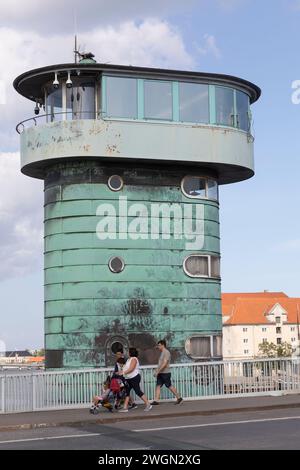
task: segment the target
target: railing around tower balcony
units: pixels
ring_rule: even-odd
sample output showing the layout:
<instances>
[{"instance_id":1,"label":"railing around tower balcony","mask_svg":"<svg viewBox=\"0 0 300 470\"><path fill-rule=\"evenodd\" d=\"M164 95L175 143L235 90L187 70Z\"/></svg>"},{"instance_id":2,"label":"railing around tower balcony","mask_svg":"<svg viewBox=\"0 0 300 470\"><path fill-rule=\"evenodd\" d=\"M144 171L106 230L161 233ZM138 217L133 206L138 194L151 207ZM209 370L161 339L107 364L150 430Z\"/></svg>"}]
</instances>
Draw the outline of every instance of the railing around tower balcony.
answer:
<instances>
[{"instance_id":1,"label":"railing around tower balcony","mask_svg":"<svg viewBox=\"0 0 300 470\"><path fill-rule=\"evenodd\" d=\"M47 123L62 121L66 121L84 119L102 119L104 116L104 112L100 111L96 113L93 111L81 111L75 112L71 111L69 112L62 112L45 114L41 115L37 115L22 121L16 125L16 131L20 134L27 128L33 127Z\"/></svg>"},{"instance_id":2,"label":"railing around tower balcony","mask_svg":"<svg viewBox=\"0 0 300 470\"><path fill-rule=\"evenodd\" d=\"M225 361L201 363L176 364L171 366L172 382L185 400L196 400L212 398L224 398L296 393L300 393L300 358L278 358L243 361ZM41 410L49 410L88 407L94 395L98 394L104 381L113 372L111 368L49 371L21 373L0 373L0 413L8 413ZM141 386L150 400L154 397L155 381L153 374L156 366L145 366L141 368L142 381ZM162 392L162 399L168 401L172 397L165 388Z\"/></svg>"}]
</instances>

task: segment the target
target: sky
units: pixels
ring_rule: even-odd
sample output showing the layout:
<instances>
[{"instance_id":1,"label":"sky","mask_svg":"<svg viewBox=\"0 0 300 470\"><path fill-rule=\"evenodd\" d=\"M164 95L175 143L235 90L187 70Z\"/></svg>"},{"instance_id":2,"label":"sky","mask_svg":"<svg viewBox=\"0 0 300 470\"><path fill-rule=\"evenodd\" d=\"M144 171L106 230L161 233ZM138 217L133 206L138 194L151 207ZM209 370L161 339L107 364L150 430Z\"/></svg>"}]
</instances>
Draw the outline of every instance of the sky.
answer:
<instances>
[{"instance_id":1,"label":"sky","mask_svg":"<svg viewBox=\"0 0 300 470\"><path fill-rule=\"evenodd\" d=\"M19 168L19 137L15 130L15 124L33 115L33 104L17 94L12 86L13 79L19 74L36 67L73 61L74 32L77 32L81 48L94 53L98 62L201 71L235 75L253 82L262 88L262 97L252 108L255 136L255 177L247 181L220 187L222 272L222 292L285 291L289 296L300 297L299 275L300 257L300 194L299 185L300 163L300 105L292 102L292 83L300 79L299 41L300 37L300 0L127 0L86 0L82 2L70 0L28 0L22 3L16 0L1 0L0 5L0 346L8 349L39 348L43 343L43 182L21 175Z\"/></svg>"}]
</instances>

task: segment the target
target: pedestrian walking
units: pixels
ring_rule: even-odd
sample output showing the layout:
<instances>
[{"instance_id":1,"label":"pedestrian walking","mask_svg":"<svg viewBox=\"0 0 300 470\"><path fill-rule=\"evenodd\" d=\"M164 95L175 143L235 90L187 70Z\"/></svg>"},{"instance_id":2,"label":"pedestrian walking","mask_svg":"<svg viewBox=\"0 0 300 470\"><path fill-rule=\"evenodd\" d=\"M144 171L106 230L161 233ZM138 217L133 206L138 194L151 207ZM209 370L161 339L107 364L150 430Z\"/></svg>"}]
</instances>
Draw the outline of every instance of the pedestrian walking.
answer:
<instances>
[{"instance_id":1,"label":"pedestrian walking","mask_svg":"<svg viewBox=\"0 0 300 470\"><path fill-rule=\"evenodd\" d=\"M116 361L114 369L113 376L111 377L118 377L122 382L125 387L126 392L128 388L128 384L127 381L123 375L119 374L119 372L122 372L124 368L127 361L127 358L125 357L123 349L119 348L116 352L115 355ZM135 409L138 407L136 403L129 396L128 409Z\"/></svg>"},{"instance_id":2,"label":"pedestrian walking","mask_svg":"<svg viewBox=\"0 0 300 470\"><path fill-rule=\"evenodd\" d=\"M129 348L129 357L122 371L120 371L117 373L125 378L128 385L127 391L127 395L124 404L124 408L118 412L128 412L128 407L130 396L130 391L133 389L137 396L139 396L144 402L146 406L144 409L146 412L151 410L152 406L143 391L141 390L140 385L141 377L139 367L140 367L138 359L138 352L136 348L132 347L133 348Z\"/></svg>"},{"instance_id":3,"label":"pedestrian walking","mask_svg":"<svg viewBox=\"0 0 300 470\"><path fill-rule=\"evenodd\" d=\"M180 404L183 400L183 399L178 392L174 386L172 386L171 380L171 376L170 365L171 355L169 351L166 347L166 340L161 340L156 344L161 354L159 358L158 366L154 374L156 381L155 400L150 403L153 405L159 405L160 394L162 386L165 385L177 399L175 404Z\"/></svg>"}]
</instances>

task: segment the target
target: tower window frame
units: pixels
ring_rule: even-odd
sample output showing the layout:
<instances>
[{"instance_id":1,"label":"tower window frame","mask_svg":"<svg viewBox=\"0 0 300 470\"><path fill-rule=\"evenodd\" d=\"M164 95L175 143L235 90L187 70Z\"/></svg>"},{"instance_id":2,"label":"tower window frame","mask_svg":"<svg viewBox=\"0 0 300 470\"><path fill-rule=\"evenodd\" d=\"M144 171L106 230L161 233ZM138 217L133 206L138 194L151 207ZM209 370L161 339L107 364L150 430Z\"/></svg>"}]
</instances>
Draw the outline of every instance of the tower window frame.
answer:
<instances>
[{"instance_id":1,"label":"tower window frame","mask_svg":"<svg viewBox=\"0 0 300 470\"><path fill-rule=\"evenodd\" d=\"M214 201L219 202L219 198L218 183L217 179L213 177L202 175L186 175L182 178L181 183L181 190L184 195L188 198L193 199L200 199L210 200ZM204 180L205 182L205 195L193 195L188 193L184 187L185 183L188 179L190 179L197 180L195 179ZM215 187L217 188L217 198L211 197L210 196L210 191L211 185L210 187L208 183L212 181L216 183Z\"/></svg>"},{"instance_id":2,"label":"tower window frame","mask_svg":"<svg viewBox=\"0 0 300 470\"><path fill-rule=\"evenodd\" d=\"M118 274L124 271L125 265L124 259L119 256L113 256L109 259L108 264L108 266L111 272L115 274ZM121 262L121 266L120 268L116 268L111 264L116 260Z\"/></svg>"},{"instance_id":3,"label":"tower window frame","mask_svg":"<svg viewBox=\"0 0 300 470\"><path fill-rule=\"evenodd\" d=\"M217 276L212 276L212 258L214 258L218 259L219 263L219 269L220 267L220 256L213 255L207 254L206 254L195 253L187 255L184 259L183 264L183 269L186 275L193 278L201 278L210 279L208 278L220 280L221 278L220 271ZM205 274L194 274L189 271L186 265L188 259L193 257L206 258L207 260L207 275Z\"/></svg>"},{"instance_id":4,"label":"tower window frame","mask_svg":"<svg viewBox=\"0 0 300 470\"><path fill-rule=\"evenodd\" d=\"M124 186L124 182L122 177L118 175L114 174L115 175L111 175L108 179L107 186L108 184L109 189L116 192L122 190L123 186ZM118 178L120 182L120 184L117 188L112 185L112 179L114 178Z\"/></svg>"},{"instance_id":5,"label":"tower window frame","mask_svg":"<svg viewBox=\"0 0 300 470\"><path fill-rule=\"evenodd\" d=\"M211 333L213 334L194 334L188 337L185 342L185 348L186 354L194 360L201 360L222 359L222 346L223 338L222 334L217 334ZM192 340L199 340L203 339L206 340L206 346L208 354L197 354L193 349Z\"/></svg>"}]
</instances>

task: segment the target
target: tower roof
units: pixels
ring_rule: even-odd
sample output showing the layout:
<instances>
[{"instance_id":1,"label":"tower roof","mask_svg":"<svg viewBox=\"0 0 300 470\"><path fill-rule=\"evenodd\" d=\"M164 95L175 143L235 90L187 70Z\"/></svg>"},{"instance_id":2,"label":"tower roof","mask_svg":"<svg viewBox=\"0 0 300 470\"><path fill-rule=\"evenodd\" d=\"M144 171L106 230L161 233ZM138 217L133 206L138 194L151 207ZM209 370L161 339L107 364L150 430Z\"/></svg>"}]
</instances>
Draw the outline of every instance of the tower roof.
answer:
<instances>
[{"instance_id":1,"label":"tower roof","mask_svg":"<svg viewBox=\"0 0 300 470\"><path fill-rule=\"evenodd\" d=\"M130 66L107 64L100 64L90 60L82 60L78 64L72 63L52 65L28 71L20 75L14 80L13 84L17 92L29 99L34 100L43 98L44 94L43 90L44 84L53 79L54 71L64 75L69 71L74 74L78 73L91 76L103 73L114 74L123 74L127 76L136 76L148 78L182 80L208 83L239 88L250 96L250 102L253 103L259 99L261 92L259 87L248 81L234 76L221 74L178 70L155 68Z\"/></svg>"}]
</instances>

